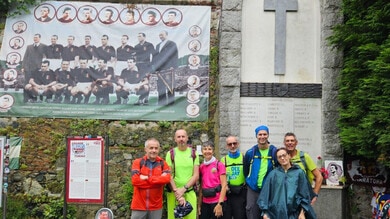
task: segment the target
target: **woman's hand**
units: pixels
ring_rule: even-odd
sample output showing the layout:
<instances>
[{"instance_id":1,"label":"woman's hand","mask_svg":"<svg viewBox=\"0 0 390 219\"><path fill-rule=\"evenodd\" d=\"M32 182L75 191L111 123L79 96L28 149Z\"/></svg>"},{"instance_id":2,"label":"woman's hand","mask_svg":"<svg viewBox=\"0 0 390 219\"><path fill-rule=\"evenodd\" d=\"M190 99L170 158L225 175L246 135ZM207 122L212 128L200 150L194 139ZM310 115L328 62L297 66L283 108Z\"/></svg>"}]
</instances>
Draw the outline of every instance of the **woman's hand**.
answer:
<instances>
[{"instance_id":1,"label":"woman's hand","mask_svg":"<svg viewBox=\"0 0 390 219\"><path fill-rule=\"evenodd\" d=\"M185 198L183 197L181 197L177 200L179 204L180 205L184 206L186 202Z\"/></svg>"},{"instance_id":2,"label":"woman's hand","mask_svg":"<svg viewBox=\"0 0 390 219\"><path fill-rule=\"evenodd\" d=\"M315 205L313 204L317 201L317 197L314 197L311 201L311 205Z\"/></svg>"},{"instance_id":3,"label":"woman's hand","mask_svg":"<svg viewBox=\"0 0 390 219\"><path fill-rule=\"evenodd\" d=\"M184 196L184 194L186 191L187 190L183 187L184 188L177 188L175 191L175 195L176 199L178 199Z\"/></svg>"},{"instance_id":4,"label":"woman's hand","mask_svg":"<svg viewBox=\"0 0 390 219\"><path fill-rule=\"evenodd\" d=\"M216 217L220 217L223 216L222 205L218 203L214 208L214 211L213 211Z\"/></svg>"},{"instance_id":5,"label":"woman's hand","mask_svg":"<svg viewBox=\"0 0 390 219\"><path fill-rule=\"evenodd\" d=\"M305 217L304 210L302 209L298 217L298 219L305 219Z\"/></svg>"}]
</instances>

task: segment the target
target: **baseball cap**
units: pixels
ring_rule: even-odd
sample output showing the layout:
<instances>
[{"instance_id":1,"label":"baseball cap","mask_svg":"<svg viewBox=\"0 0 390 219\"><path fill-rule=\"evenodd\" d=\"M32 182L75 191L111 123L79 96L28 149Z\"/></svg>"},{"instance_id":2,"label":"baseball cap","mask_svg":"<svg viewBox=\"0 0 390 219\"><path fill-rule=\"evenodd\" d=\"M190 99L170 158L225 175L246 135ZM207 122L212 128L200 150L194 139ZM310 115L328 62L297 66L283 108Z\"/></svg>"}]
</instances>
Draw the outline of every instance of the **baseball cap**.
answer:
<instances>
[{"instance_id":1,"label":"baseball cap","mask_svg":"<svg viewBox=\"0 0 390 219\"><path fill-rule=\"evenodd\" d=\"M192 205L187 201L186 202L184 205L177 205L174 209L174 214L175 218L182 218L189 214L190 214L193 209Z\"/></svg>"}]
</instances>

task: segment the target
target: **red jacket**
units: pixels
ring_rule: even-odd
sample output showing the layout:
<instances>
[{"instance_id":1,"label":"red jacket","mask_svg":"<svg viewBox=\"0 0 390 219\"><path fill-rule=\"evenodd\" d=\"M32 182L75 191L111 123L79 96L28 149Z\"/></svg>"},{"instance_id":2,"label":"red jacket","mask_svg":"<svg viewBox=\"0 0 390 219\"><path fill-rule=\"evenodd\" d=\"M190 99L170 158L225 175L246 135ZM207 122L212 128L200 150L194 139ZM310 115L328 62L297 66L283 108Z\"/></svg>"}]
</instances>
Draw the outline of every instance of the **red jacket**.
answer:
<instances>
[{"instance_id":1,"label":"red jacket","mask_svg":"<svg viewBox=\"0 0 390 219\"><path fill-rule=\"evenodd\" d=\"M155 210L162 209L163 205L163 197L164 185L170 182L171 177L169 165L164 161L161 157L157 156L156 160L153 164L145 155L143 158L138 158L133 162L131 171L132 177L131 179L134 190L131 205L131 210ZM150 177L146 180L141 180L139 175L147 175ZM152 168L148 168L151 166L152 164Z\"/></svg>"}]
</instances>

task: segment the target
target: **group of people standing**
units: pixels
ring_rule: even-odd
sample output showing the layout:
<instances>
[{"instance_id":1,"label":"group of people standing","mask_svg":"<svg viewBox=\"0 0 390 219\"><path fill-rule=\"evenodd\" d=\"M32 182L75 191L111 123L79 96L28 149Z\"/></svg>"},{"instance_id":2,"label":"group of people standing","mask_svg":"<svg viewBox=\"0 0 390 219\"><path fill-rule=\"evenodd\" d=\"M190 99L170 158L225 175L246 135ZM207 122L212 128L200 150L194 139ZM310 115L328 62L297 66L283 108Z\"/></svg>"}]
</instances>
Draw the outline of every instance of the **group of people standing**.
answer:
<instances>
[{"instance_id":1,"label":"group of people standing","mask_svg":"<svg viewBox=\"0 0 390 219\"><path fill-rule=\"evenodd\" d=\"M128 44L129 36L124 34L121 38L121 44L117 49L110 45L108 35L101 35L101 46L95 46L91 44L92 36L88 35L84 36L85 44L80 46L74 46L75 37L71 35L67 37L68 44L64 46L57 43L58 35L51 36L51 45L46 45L40 42L41 34L35 34L33 39L34 43L28 46L24 55L21 70L25 75L25 102L41 102L45 96L45 101L57 103L89 103L89 98L93 93L96 97L95 104L127 104L131 93L135 93L139 98L135 105L148 105L150 87L149 80L152 73L157 75L158 105L168 105L174 103L174 75L171 70L178 67L178 49L176 43L168 39L168 31L160 31L159 36L161 42L155 46L146 40L146 33L140 32L137 36L139 43L133 47ZM56 71L50 70L54 63L61 63L61 66ZM110 103L109 95L115 92L117 99Z\"/></svg>"},{"instance_id":2,"label":"group of people standing","mask_svg":"<svg viewBox=\"0 0 390 219\"><path fill-rule=\"evenodd\" d=\"M214 154L214 144L210 141L203 143L201 150L203 156L202 163L193 148L189 145L187 132L183 129L176 130L174 139L177 145L166 153L165 160L158 156L160 148L158 140L153 138L146 141L145 146L146 155L134 161L131 170L134 193L131 205L132 219L156 219L162 217L164 185L168 185L166 190L167 204L167 219L177 218L200 219L220 218L227 219L278 219L283 218L294 219L317 218L312 206L316 203L322 182L322 175L309 155L296 149L298 141L294 133L286 133L284 140L284 147L277 148L268 141L269 131L267 126L262 125L254 129L257 143L243 154L239 149L239 140L237 136L230 136L226 138L227 155L218 160ZM193 210L178 217L175 206L192 206Z\"/></svg>"}]
</instances>

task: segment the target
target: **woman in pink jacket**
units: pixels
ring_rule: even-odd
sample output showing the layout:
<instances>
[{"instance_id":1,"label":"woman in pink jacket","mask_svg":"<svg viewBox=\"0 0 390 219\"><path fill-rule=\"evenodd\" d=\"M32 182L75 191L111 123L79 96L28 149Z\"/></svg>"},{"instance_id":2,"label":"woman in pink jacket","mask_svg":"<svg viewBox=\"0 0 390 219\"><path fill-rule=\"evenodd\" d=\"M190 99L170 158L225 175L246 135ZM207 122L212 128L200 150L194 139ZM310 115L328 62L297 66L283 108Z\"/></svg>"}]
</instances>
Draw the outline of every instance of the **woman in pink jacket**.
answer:
<instances>
[{"instance_id":1,"label":"woman in pink jacket","mask_svg":"<svg viewBox=\"0 0 390 219\"><path fill-rule=\"evenodd\" d=\"M217 160L214 156L214 146L212 142L205 142L202 147L202 152L204 160L199 169L201 182L201 189L199 193L200 199L202 200L200 208L200 214L199 219L209 219L220 218L224 219L224 214L222 213L226 211L226 203L225 205L226 197L227 182L226 175L226 170L225 165Z\"/></svg>"}]
</instances>

